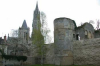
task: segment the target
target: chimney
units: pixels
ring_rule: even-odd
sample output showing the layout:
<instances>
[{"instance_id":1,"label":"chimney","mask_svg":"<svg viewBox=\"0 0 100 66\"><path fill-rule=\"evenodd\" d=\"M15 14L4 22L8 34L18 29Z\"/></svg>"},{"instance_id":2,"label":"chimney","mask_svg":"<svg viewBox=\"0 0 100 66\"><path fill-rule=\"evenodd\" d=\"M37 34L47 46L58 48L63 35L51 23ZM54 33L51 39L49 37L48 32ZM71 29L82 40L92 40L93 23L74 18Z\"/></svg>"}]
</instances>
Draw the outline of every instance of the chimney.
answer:
<instances>
[{"instance_id":1,"label":"chimney","mask_svg":"<svg viewBox=\"0 0 100 66\"><path fill-rule=\"evenodd\" d=\"M4 37L4 42L6 42L6 34Z\"/></svg>"}]
</instances>

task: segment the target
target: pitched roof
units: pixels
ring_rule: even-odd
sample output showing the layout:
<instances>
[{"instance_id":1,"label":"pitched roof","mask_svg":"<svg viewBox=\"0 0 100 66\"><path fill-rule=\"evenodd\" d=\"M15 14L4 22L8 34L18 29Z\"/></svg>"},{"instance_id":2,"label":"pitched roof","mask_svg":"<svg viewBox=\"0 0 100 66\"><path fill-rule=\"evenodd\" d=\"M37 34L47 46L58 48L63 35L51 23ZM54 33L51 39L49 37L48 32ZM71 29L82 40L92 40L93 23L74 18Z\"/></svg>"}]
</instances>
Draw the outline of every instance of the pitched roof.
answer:
<instances>
[{"instance_id":1,"label":"pitched roof","mask_svg":"<svg viewBox=\"0 0 100 66\"><path fill-rule=\"evenodd\" d=\"M22 28L27 29L26 19L25 21L24 19L22 26Z\"/></svg>"}]
</instances>

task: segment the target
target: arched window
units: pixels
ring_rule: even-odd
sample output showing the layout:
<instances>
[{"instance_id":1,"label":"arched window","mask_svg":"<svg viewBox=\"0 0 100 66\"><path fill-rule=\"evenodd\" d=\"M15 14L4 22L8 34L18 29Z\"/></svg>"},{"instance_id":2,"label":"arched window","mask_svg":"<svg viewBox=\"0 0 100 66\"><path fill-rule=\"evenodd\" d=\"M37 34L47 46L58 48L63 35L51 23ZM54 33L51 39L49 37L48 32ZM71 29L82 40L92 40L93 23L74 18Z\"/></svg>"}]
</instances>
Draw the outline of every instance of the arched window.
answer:
<instances>
[{"instance_id":1,"label":"arched window","mask_svg":"<svg viewBox=\"0 0 100 66\"><path fill-rule=\"evenodd\" d=\"M89 38L88 37L88 32L89 31L85 30L85 39Z\"/></svg>"}]
</instances>

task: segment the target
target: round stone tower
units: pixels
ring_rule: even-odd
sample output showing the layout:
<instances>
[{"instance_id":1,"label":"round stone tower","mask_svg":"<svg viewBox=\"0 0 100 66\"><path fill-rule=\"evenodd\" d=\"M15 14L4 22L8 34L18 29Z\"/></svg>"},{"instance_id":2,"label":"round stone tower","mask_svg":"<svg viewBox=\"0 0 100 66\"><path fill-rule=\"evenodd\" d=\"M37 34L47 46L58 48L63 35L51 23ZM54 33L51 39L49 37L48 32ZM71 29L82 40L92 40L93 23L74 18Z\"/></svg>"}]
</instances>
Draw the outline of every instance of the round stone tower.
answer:
<instances>
[{"instance_id":1,"label":"round stone tower","mask_svg":"<svg viewBox=\"0 0 100 66\"><path fill-rule=\"evenodd\" d=\"M68 18L58 18L54 20L54 37L55 51L55 64L58 65L69 65L73 64L73 58L72 49L73 51L72 46L72 41L74 38L75 31L74 31L76 26L75 22L73 22L75 21Z\"/></svg>"}]
</instances>

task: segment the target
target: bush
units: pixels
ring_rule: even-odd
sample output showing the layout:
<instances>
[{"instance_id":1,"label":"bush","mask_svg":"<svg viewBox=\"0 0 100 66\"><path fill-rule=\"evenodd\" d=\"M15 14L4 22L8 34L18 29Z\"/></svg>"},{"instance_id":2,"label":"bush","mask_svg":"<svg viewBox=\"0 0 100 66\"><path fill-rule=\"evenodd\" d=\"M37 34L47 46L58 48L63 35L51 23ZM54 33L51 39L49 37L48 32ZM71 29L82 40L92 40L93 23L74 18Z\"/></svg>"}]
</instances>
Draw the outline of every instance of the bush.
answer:
<instances>
[{"instance_id":1,"label":"bush","mask_svg":"<svg viewBox=\"0 0 100 66\"><path fill-rule=\"evenodd\" d=\"M8 60L13 59L20 61L23 60L21 61L26 61L27 59L27 57L25 56L21 56L9 55L2 55L2 58L5 58L6 60L10 59Z\"/></svg>"}]
</instances>

